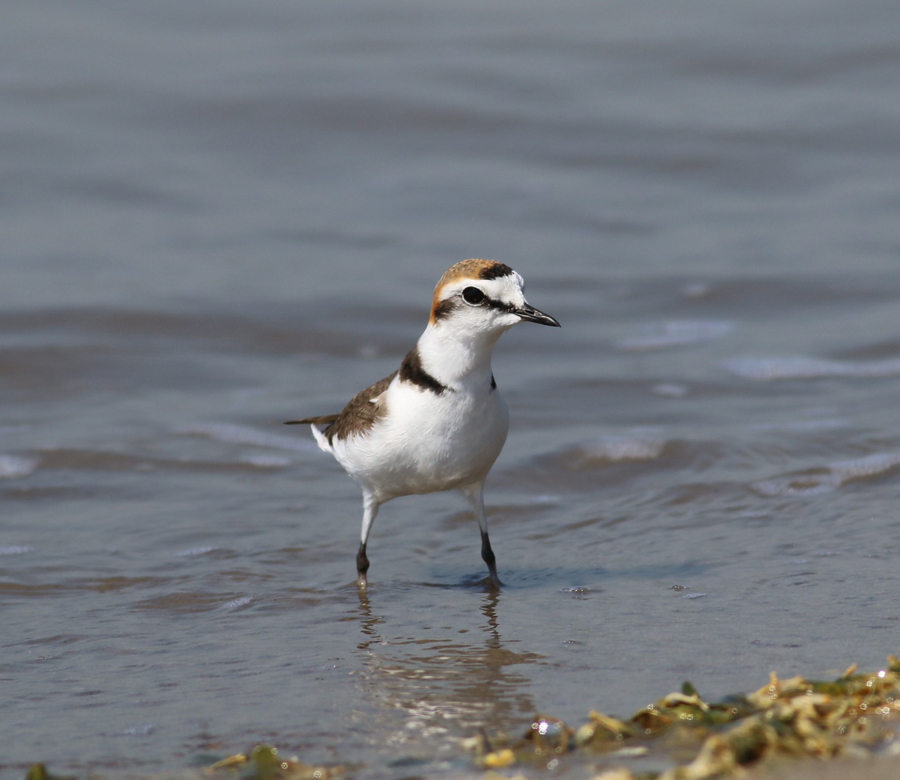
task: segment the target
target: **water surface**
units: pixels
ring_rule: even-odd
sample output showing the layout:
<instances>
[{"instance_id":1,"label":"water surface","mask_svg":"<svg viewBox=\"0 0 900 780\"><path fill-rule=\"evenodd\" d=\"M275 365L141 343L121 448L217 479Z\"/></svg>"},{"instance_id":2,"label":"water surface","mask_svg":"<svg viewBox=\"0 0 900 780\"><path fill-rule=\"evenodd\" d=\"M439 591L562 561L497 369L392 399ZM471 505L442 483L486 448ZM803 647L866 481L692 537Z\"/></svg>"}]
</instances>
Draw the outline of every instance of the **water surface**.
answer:
<instances>
[{"instance_id":1,"label":"water surface","mask_svg":"<svg viewBox=\"0 0 900 780\"><path fill-rule=\"evenodd\" d=\"M360 4L51 2L9 1L0 30L0 142L7 184L0 195L0 578L3 777L18 778L30 761L47 760L54 771L152 772L189 766L268 740L310 762L353 762L357 777L452 776L471 768L456 741L484 729L520 731L536 709L579 724L592 707L624 717L690 679L707 698L761 686L770 672L831 676L855 661L872 668L900 649L896 512L900 469L897 182L900 178L898 8L886 2L691 4L525 3ZM281 420L338 410L358 389L393 371L424 327L432 287L449 264L471 256L501 259L526 276L530 302L562 320L561 331L521 325L498 344L493 370L512 413L511 437L486 486L488 508L504 591L485 591L477 527L455 494L402 498L383 507L370 540L371 591L362 599L352 583L361 509L357 488L302 430L281 427ZM560 771L577 778L589 769L574 760Z\"/></svg>"}]
</instances>

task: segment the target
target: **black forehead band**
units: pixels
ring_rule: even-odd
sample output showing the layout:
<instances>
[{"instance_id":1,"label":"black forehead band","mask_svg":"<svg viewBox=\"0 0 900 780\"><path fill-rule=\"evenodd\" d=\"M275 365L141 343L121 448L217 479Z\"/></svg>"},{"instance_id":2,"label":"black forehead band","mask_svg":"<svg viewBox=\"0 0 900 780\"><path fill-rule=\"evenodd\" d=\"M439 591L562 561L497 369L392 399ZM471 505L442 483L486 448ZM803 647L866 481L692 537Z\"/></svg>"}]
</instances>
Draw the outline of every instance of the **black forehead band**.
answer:
<instances>
[{"instance_id":1,"label":"black forehead band","mask_svg":"<svg viewBox=\"0 0 900 780\"><path fill-rule=\"evenodd\" d=\"M512 275L514 272L512 268L505 264L500 262L495 262L482 268L479 274L479 278L483 280L493 280L503 276Z\"/></svg>"}]
</instances>

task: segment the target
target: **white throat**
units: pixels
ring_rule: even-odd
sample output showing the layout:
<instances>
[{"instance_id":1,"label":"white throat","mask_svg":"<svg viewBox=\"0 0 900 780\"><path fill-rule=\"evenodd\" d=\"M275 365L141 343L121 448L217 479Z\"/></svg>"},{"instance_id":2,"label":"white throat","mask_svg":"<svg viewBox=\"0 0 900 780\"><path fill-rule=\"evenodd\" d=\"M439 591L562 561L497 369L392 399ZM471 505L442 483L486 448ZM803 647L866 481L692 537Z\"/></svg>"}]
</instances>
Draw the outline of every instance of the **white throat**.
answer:
<instances>
[{"instance_id":1,"label":"white throat","mask_svg":"<svg viewBox=\"0 0 900 780\"><path fill-rule=\"evenodd\" d=\"M495 344L506 329L497 328L486 331L474 332L453 327L450 323L428 324L417 345L419 355L424 369L443 385L455 389L461 389L468 386L489 386L491 379L491 358Z\"/></svg>"}]
</instances>

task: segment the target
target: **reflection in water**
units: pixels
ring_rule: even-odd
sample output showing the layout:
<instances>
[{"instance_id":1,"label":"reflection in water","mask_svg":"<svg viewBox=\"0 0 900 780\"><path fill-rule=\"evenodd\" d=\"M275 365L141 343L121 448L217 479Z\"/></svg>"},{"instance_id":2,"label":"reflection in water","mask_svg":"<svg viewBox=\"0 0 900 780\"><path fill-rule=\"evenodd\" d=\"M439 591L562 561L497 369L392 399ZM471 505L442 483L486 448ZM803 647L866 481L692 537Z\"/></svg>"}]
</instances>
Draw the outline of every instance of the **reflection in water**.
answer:
<instances>
[{"instance_id":1,"label":"reflection in water","mask_svg":"<svg viewBox=\"0 0 900 780\"><path fill-rule=\"evenodd\" d=\"M363 638L358 647L362 654L361 687L368 701L380 710L400 712L401 718L385 717L384 726L391 731L377 736L387 744L413 747L417 741L470 736L485 728L492 731L521 720L535 711L532 699L526 692L530 679L509 669L518 664L543 664L544 656L527 652L515 652L503 646L497 611L500 595L492 591L484 595L480 611L484 618L477 641L459 641L460 629L444 626L440 638L387 638L388 620L374 613L368 595L360 594L359 616Z\"/></svg>"}]
</instances>

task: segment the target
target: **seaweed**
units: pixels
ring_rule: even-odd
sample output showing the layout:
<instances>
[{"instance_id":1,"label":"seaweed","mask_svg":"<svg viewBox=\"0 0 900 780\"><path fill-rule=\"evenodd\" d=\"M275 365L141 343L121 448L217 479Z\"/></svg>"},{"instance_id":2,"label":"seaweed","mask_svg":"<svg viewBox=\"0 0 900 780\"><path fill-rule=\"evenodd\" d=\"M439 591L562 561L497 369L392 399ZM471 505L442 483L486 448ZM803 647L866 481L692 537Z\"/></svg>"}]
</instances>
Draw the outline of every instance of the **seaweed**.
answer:
<instances>
[{"instance_id":1,"label":"seaweed","mask_svg":"<svg viewBox=\"0 0 900 780\"><path fill-rule=\"evenodd\" d=\"M855 665L834 681L811 680L799 676L782 680L773 672L765 685L752 693L727 697L717 702L707 702L691 683L645 707L624 721L592 710L586 723L574 729L558 718L535 714L523 735L515 739L502 734L490 737L483 731L461 743L472 752L477 766L490 772L514 768L517 780L523 780L522 768L557 770L566 757L586 759L598 773L594 780L696 780L740 774L747 768L762 765L781 757L862 758L876 754L896 739L900 718L900 660L889 655L887 668L870 674L859 673ZM345 765L323 766L307 764L294 757L284 758L273 745L259 744L244 754L234 755L198 770L156 776L158 780L338 780L358 768ZM76 780L52 774L39 762L30 767L24 780ZM623 764L636 760L665 768L641 767L638 771Z\"/></svg>"},{"instance_id":2,"label":"seaweed","mask_svg":"<svg viewBox=\"0 0 900 780\"><path fill-rule=\"evenodd\" d=\"M889 655L887 667L872 674L859 674L855 665L833 682L810 680L799 676L782 680L773 671L767 684L747 696L733 696L714 703L706 702L691 683L636 712L628 721L591 711L588 722L573 730L560 720L537 714L525 734L516 740L500 735L490 740L483 734L463 742L475 753L475 764L486 769L528 766L557 768L559 755L572 754L600 758L606 766L596 780L700 780L737 774L743 769L781 756L830 758L870 756L896 737L900 713L900 660ZM635 774L629 767L609 763L653 753L673 755L675 765L663 770Z\"/></svg>"},{"instance_id":3,"label":"seaweed","mask_svg":"<svg viewBox=\"0 0 900 780\"><path fill-rule=\"evenodd\" d=\"M305 764L296 757L286 758L280 756L277 749L271 745L263 744L256 746L246 754L237 754L217 762L204 771L204 775L213 779L218 778L236 777L240 780L334 780L342 775L346 769L342 766L327 767Z\"/></svg>"}]
</instances>

